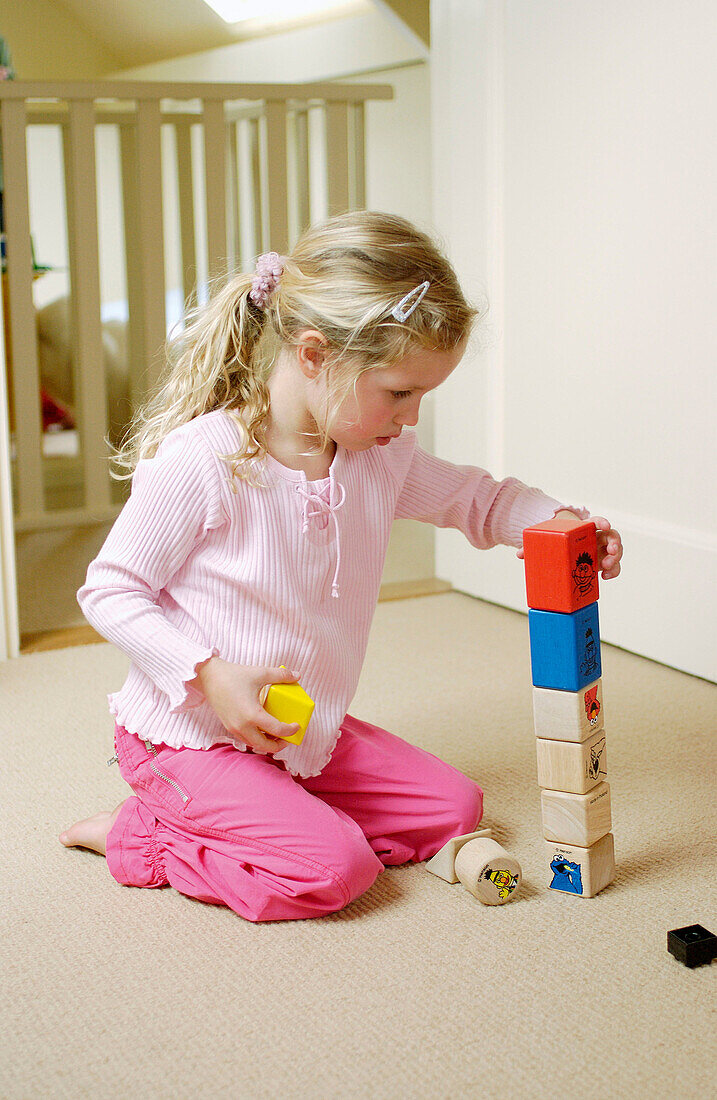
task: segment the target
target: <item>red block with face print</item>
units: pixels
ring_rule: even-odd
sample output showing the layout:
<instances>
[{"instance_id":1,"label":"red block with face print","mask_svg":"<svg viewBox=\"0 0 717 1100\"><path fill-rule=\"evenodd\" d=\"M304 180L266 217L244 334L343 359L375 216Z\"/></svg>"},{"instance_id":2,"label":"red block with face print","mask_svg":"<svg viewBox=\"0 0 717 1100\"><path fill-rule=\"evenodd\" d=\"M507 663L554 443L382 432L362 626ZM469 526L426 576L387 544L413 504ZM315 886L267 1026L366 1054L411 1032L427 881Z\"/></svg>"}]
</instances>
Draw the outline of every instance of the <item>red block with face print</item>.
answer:
<instances>
[{"instance_id":1,"label":"red block with face print","mask_svg":"<svg viewBox=\"0 0 717 1100\"><path fill-rule=\"evenodd\" d=\"M553 519L526 529L523 533L523 542L528 606L533 609L570 614L598 600L597 535L595 523L590 521L575 524L563 519Z\"/></svg>"}]
</instances>

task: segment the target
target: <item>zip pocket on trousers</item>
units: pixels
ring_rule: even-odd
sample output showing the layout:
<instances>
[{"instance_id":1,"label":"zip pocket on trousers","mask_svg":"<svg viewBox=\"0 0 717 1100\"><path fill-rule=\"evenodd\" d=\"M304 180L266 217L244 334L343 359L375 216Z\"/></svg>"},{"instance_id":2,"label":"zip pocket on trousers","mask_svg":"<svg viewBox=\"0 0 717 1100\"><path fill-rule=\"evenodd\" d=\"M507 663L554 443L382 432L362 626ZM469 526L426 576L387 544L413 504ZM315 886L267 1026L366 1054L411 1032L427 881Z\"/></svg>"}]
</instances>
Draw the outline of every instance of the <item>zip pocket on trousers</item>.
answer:
<instances>
[{"instance_id":1,"label":"zip pocket on trousers","mask_svg":"<svg viewBox=\"0 0 717 1100\"><path fill-rule=\"evenodd\" d=\"M150 768L154 774L174 788L180 795L184 803L189 802L189 796L181 788L176 781L162 772L154 762L150 762ZM156 757L158 754L155 746L149 740L145 740L144 743L149 753Z\"/></svg>"}]
</instances>

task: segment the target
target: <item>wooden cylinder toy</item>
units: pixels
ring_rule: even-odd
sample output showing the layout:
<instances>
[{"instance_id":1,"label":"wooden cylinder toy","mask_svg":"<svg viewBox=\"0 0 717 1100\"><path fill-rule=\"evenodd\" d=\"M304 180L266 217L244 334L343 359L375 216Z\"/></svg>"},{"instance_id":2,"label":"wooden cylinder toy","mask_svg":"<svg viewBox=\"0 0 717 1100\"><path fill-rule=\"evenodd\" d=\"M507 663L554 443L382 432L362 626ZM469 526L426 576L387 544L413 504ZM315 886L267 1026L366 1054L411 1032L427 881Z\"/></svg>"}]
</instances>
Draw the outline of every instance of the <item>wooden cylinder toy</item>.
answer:
<instances>
[{"instance_id":1,"label":"wooden cylinder toy","mask_svg":"<svg viewBox=\"0 0 717 1100\"><path fill-rule=\"evenodd\" d=\"M522 873L519 863L504 850L496 841L486 838L477 838L462 846L455 857L455 873L466 889L482 903L492 905L504 904L513 896L520 885Z\"/></svg>"}]
</instances>

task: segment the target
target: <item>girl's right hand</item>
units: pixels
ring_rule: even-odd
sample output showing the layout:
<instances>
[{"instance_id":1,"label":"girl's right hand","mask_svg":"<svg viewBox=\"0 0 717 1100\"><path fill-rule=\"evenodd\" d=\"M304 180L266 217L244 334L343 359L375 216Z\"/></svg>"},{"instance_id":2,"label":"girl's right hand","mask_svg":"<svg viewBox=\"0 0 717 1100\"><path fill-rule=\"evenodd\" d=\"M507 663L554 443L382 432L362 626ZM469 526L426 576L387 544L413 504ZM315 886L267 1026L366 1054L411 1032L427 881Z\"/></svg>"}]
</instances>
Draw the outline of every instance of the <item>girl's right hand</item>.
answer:
<instances>
[{"instance_id":1,"label":"girl's right hand","mask_svg":"<svg viewBox=\"0 0 717 1100\"><path fill-rule=\"evenodd\" d=\"M225 661L217 656L211 658L200 667L192 685L202 693L232 738L261 754L275 753L286 747L286 742L280 739L296 733L300 728L298 723L286 724L277 720L264 709L260 701L262 688L268 684L297 682L299 678L285 668L244 666Z\"/></svg>"}]
</instances>

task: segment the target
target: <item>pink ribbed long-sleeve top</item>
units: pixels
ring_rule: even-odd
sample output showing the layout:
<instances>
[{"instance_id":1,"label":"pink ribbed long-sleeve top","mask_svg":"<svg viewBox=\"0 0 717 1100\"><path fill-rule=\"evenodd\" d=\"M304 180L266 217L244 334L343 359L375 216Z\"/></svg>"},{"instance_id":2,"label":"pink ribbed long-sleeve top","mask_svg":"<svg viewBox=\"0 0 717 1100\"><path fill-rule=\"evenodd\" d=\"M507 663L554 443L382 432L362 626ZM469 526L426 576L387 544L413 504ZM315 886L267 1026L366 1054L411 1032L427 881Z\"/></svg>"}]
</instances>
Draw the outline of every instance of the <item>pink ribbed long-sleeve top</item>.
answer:
<instances>
[{"instance_id":1,"label":"pink ribbed long-sleeve top","mask_svg":"<svg viewBox=\"0 0 717 1100\"><path fill-rule=\"evenodd\" d=\"M200 664L215 655L242 665L284 666L298 672L301 684L315 702L314 713L302 745L289 744L274 756L293 774L306 777L319 774L330 757L361 672L393 519L411 518L462 530L473 546L484 549L499 543L520 547L524 528L551 517L563 504L513 478L498 482L480 468L449 464L422 450L409 430L388 445L354 453L338 446L327 479L313 482L269 456L253 465L263 485L230 478L229 464L219 456L237 451L240 438L236 421L219 409L169 432L153 458L138 462L130 495L77 595L87 621L132 658L122 690L109 695L110 710L120 724L151 742L202 749L224 742L236 745L202 695L190 686Z\"/></svg>"}]
</instances>

